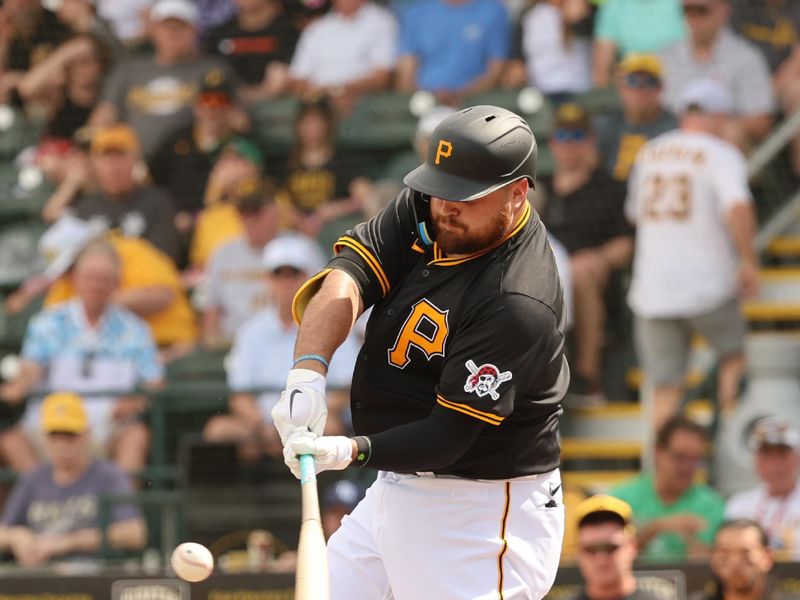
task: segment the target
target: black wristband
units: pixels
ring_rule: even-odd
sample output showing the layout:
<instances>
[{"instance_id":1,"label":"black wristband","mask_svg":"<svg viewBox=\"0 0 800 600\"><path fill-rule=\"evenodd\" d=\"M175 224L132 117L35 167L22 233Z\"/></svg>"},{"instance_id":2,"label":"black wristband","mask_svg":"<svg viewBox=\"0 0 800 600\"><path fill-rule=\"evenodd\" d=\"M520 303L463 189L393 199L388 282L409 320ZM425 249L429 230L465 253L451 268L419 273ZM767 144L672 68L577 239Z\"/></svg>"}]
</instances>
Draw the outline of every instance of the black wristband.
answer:
<instances>
[{"instance_id":1,"label":"black wristband","mask_svg":"<svg viewBox=\"0 0 800 600\"><path fill-rule=\"evenodd\" d=\"M357 448L357 454L356 458L353 462L355 466L364 467L369 461L371 456L372 448L371 442L369 438L365 436L357 436L352 439L356 442Z\"/></svg>"}]
</instances>

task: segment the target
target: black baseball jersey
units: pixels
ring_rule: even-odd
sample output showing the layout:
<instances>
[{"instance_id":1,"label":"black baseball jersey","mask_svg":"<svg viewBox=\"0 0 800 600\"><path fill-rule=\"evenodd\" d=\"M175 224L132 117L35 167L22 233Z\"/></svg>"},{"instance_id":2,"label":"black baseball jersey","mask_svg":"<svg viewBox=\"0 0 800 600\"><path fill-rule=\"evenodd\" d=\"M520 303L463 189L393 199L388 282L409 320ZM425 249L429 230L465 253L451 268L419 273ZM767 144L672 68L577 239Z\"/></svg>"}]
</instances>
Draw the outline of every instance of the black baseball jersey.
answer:
<instances>
[{"instance_id":1,"label":"black baseball jersey","mask_svg":"<svg viewBox=\"0 0 800 600\"><path fill-rule=\"evenodd\" d=\"M564 301L555 263L542 223L528 205L516 228L494 247L464 258L446 258L436 244L424 248L419 239L415 204L428 211L419 194L407 189L373 219L354 228L338 240L329 267L343 269L357 281L365 306L373 306L351 385L352 416L355 433L365 436L428 417L436 403L485 423L478 437L461 458L440 472L477 479L501 479L546 472L558 466L560 453L556 428L569 378L564 351Z\"/></svg>"}]
</instances>

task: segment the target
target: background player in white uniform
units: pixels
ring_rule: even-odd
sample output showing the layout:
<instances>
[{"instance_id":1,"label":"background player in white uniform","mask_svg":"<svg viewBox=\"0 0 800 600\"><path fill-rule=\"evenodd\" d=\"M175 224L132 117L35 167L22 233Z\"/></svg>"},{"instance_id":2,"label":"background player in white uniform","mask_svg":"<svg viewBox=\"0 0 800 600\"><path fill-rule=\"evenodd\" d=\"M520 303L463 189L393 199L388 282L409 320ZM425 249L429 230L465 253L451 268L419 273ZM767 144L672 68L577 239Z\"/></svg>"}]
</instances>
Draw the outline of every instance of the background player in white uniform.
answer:
<instances>
[{"instance_id":1,"label":"background player in white uniform","mask_svg":"<svg viewBox=\"0 0 800 600\"><path fill-rule=\"evenodd\" d=\"M737 297L751 297L757 293L757 258L752 244L756 227L744 156L737 148L717 136L733 103L725 88L711 79L692 80L679 94L680 128L651 140L638 154L629 185L626 213L637 229L632 282L628 299L636 318L636 348L647 379L653 387L653 416L655 429L679 409L692 334L700 332L720 355L719 400L723 410L731 410L737 401L738 387L745 368L742 349L745 326Z\"/></svg>"}]
</instances>

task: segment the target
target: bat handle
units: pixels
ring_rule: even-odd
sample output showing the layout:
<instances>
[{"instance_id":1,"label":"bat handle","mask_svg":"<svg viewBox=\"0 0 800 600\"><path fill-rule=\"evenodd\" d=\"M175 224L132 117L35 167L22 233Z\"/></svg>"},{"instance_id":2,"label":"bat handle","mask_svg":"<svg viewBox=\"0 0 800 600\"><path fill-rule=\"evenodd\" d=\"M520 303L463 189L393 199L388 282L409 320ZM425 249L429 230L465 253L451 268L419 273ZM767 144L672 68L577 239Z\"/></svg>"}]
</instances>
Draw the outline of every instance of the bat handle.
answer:
<instances>
[{"instance_id":1,"label":"bat handle","mask_svg":"<svg viewBox=\"0 0 800 600\"><path fill-rule=\"evenodd\" d=\"M314 456L310 454L305 454L303 455L299 455L300 473L300 479L301 485L305 485L307 483L312 483L316 482L316 474L315 469Z\"/></svg>"}]
</instances>

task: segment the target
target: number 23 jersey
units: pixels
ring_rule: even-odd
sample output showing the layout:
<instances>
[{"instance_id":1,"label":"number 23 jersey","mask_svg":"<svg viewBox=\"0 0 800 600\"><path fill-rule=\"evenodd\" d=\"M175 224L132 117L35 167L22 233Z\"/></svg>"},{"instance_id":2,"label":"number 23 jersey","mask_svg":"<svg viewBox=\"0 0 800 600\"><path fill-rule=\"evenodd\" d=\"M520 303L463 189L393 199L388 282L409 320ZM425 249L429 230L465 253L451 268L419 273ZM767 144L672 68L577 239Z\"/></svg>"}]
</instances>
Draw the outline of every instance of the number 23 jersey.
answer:
<instances>
[{"instance_id":1,"label":"number 23 jersey","mask_svg":"<svg viewBox=\"0 0 800 600\"><path fill-rule=\"evenodd\" d=\"M421 212L430 210L417 194L407 188L377 216L346 233L335 244L336 255L327 266L345 270L356 280L366 307L373 307L351 386L351 406L355 432L364 436L428 417L436 404L484 423L477 440L458 461L441 472L472 478L499 479L546 472L559 465L557 423L569 377L563 346L565 311L560 282L545 230L537 215L528 206L512 231L491 248L465 257L447 258L436 243L424 248L419 239L414 203ZM302 304L304 292L300 291L296 305ZM304 289L314 289L313 278Z\"/></svg>"},{"instance_id":2,"label":"number 23 jersey","mask_svg":"<svg viewBox=\"0 0 800 600\"><path fill-rule=\"evenodd\" d=\"M752 202L748 186L746 160L738 148L720 138L704 133L674 131L657 137L644 146L637 156L630 179L625 211L628 219L636 225L636 243L629 303L638 316L653 318L687 317L715 309L735 296L737 284L737 255L727 224L728 213L736 204Z\"/></svg>"}]
</instances>

